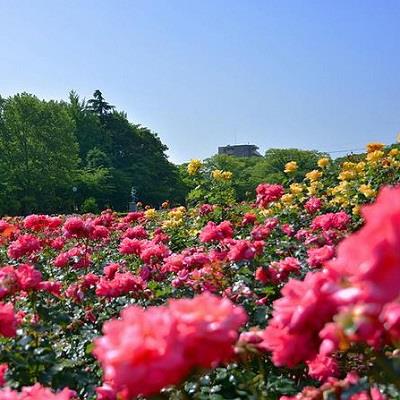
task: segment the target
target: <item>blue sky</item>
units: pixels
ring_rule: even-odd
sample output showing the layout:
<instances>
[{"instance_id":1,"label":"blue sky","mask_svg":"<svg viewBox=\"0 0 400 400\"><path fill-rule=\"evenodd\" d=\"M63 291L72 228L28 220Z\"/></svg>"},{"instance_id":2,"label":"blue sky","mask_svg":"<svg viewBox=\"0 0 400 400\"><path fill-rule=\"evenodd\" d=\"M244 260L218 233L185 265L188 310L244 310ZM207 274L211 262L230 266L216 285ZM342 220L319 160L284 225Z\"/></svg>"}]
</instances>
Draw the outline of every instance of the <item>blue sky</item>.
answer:
<instances>
[{"instance_id":1,"label":"blue sky","mask_svg":"<svg viewBox=\"0 0 400 400\"><path fill-rule=\"evenodd\" d=\"M74 88L82 97L89 98L95 89L100 89L110 103L127 112L130 120L147 126L158 133L169 148L170 160L182 163L192 158L204 158L213 154L220 145L251 142L259 145L262 152L271 147L294 147L327 151L362 148L367 141L393 142L400 127L400 1L378 0L293 1L245 0L146 0L140 1L64 0L0 0L0 95L6 96L25 91L47 98L66 99L69 91Z\"/></svg>"}]
</instances>

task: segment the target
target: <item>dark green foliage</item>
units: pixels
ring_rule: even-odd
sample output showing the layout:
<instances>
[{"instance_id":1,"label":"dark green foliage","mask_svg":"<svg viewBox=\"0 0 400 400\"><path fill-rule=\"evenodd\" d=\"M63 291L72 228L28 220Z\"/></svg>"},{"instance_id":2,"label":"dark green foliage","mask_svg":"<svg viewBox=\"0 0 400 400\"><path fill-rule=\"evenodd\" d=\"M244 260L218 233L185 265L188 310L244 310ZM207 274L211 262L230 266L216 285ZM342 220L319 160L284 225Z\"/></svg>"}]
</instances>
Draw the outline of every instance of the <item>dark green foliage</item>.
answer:
<instances>
[{"instance_id":1,"label":"dark green foliage","mask_svg":"<svg viewBox=\"0 0 400 400\"><path fill-rule=\"evenodd\" d=\"M70 102L68 106L70 113L76 117L76 136L79 144L83 167L93 189L88 189L88 179L84 179L78 186L78 191L82 187L86 197L93 197L100 208L109 207L123 211L127 209L132 185L136 188L139 200L147 204L158 206L167 199L177 202L184 202L184 192L173 190L180 187L177 167L169 162L165 153L167 148L160 140L157 135L141 125L129 123L125 113L117 111L105 101L101 92L97 90L94 94L94 98L85 103L74 93L70 93ZM100 184L103 190L95 192L95 187ZM99 179L98 185L93 180Z\"/></svg>"},{"instance_id":2,"label":"dark green foliage","mask_svg":"<svg viewBox=\"0 0 400 400\"><path fill-rule=\"evenodd\" d=\"M305 174L310 171L317 168L317 161L321 158L326 157L329 155L313 150L287 149L279 149L273 148L266 151L264 158L255 166L252 176L252 178L256 183L263 180L272 183L282 183L287 179L287 175L284 172L285 164L291 161L295 161L298 167L297 171L293 174L290 175L293 181L300 182L304 179Z\"/></svg>"},{"instance_id":3,"label":"dark green foliage","mask_svg":"<svg viewBox=\"0 0 400 400\"><path fill-rule=\"evenodd\" d=\"M79 162L78 151L78 145L74 136L75 122L68 113L66 107L60 103L53 101L41 101L37 97L24 93L9 98L2 102L0 113L0 164L2 188L0 195L0 201L1 213L26 213L42 211L57 212L64 210L66 206L66 199L74 178L74 174Z\"/></svg>"},{"instance_id":4,"label":"dark green foliage","mask_svg":"<svg viewBox=\"0 0 400 400\"><path fill-rule=\"evenodd\" d=\"M87 101L81 100L75 92L70 93L68 102L45 101L28 94L20 94L4 99L0 97L0 214L55 213L77 211L81 212L109 207L122 211L127 211L132 185L136 188L139 200L157 207L166 199L182 203L186 192L180 181L177 167L169 162L165 153L167 148L160 140L158 136L147 128L129 122L125 113L116 111L104 98L100 90L95 90L94 98Z\"/></svg>"}]
</instances>

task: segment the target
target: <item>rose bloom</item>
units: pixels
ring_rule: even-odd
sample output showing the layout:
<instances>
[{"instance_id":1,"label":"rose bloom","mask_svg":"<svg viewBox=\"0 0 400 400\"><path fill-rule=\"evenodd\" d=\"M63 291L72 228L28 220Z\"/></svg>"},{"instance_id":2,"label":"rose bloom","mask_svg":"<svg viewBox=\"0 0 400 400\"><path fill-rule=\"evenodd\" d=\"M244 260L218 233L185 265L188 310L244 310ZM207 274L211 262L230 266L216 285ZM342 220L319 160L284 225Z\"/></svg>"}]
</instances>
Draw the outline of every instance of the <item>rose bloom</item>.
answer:
<instances>
[{"instance_id":1,"label":"rose bloom","mask_svg":"<svg viewBox=\"0 0 400 400\"><path fill-rule=\"evenodd\" d=\"M7 253L9 257L13 259L17 259L27 255L29 255L41 249L40 240L34 236L30 234L20 235L17 240L13 241L8 248Z\"/></svg>"},{"instance_id":2,"label":"rose bloom","mask_svg":"<svg viewBox=\"0 0 400 400\"><path fill-rule=\"evenodd\" d=\"M142 241L138 239L131 239L127 237L122 240L120 244L119 249L120 253L125 254L132 254L139 255L141 251L142 247Z\"/></svg>"},{"instance_id":3,"label":"rose bloom","mask_svg":"<svg viewBox=\"0 0 400 400\"><path fill-rule=\"evenodd\" d=\"M322 175L322 172L318 170L312 170L305 175L305 179L311 180L310 181L310 182L314 182L320 179Z\"/></svg>"},{"instance_id":4,"label":"rose bloom","mask_svg":"<svg viewBox=\"0 0 400 400\"><path fill-rule=\"evenodd\" d=\"M238 330L247 320L247 316L243 308L233 305L231 301L225 298L221 298L205 293L192 299L171 300L169 303L170 310L177 320L177 326L179 333L184 339L185 353L185 357L190 360L193 364L207 368L214 367L220 363L231 359L234 351L233 346L238 338Z\"/></svg>"},{"instance_id":5,"label":"rose bloom","mask_svg":"<svg viewBox=\"0 0 400 400\"><path fill-rule=\"evenodd\" d=\"M133 398L139 395L148 396L158 393L164 387L180 383L194 367L209 367L233 358L233 346L238 337L238 330L246 320L246 315L242 308L234 306L228 299L221 299L206 293L191 299L171 300L166 306L152 307L145 309L131 305L121 312L121 319L105 322L103 329L103 336L95 340L94 353L102 365L105 382L123 397Z\"/></svg>"},{"instance_id":6,"label":"rose bloom","mask_svg":"<svg viewBox=\"0 0 400 400\"><path fill-rule=\"evenodd\" d=\"M124 238L135 239L147 239L148 235L147 231L145 229L142 225L138 225L132 228L128 228L125 232L122 237Z\"/></svg>"},{"instance_id":7,"label":"rose bloom","mask_svg":"<svg viewBox=\"0 0 400 400\"><path fill-rule=\"evenodd\" d=\"M260 346L272 352L272 360L275 365L292 367L303 361L309 360L316 356L320 345L319 333L326 323L330 321L337 311L337 304L332 295L331 288L331 277L326 272L309 272L303 281L292 279L281 289L282 297L274 302L273 316L263 334L264 341Z\"/></svg>"},{"instance_id":8,"label":"rose bloom","mask_svg":"<svg viewBox=\"0 0 400 400\"><path fill-rule=\"evenodd\" d=\"M335 253L335 247L330 245L326 245L319 248L312 248L307 251L308 258L307 261L310 266L311 267L315 268L316 267L320 267L324 264L323 263L329 260L333 257Z\"/></svg>"},{"instance_id":9,"label":"rose bloom","mask_svg":"<svg viewBox=\"0 0 400 400\"><path fill-rule=\"evenodd\" d=\"M14 267L10 266L7 266L0 268L0 299L4 297L17 291L19 288L18 278L15 270Z\"/></svg>"},{"instance_id":10,"label":"rose bloom","mask_svg":"<svg viewBox=\"0 0 400 400\"><path fill-rule=\"evenodd\" d=\"M297 162L295 161L290 161L285 164L285 167L284 172L287 173L291 173L295 172L298 168Z\"/></svg>"},{"instance_id":11,"label":"rose bloom","mask_svg":"<svg viewBox=\"0 0 400 400\"><path fill-rule=\"evenodd\" d=\"M367 148L366 148L368 153L370 153L376 151L381 150L383 149L385 145L382 143L372 142L367 144Z\"/></svg>"},{"instance_id":12,"label":"rose bloom","mask_svg":"<svg viewBox=\"0 0 400 400\"><path fill-rule=\"evenodd\" d=\"M284 186L277 184L259 184L256 189L257 196L256 199L256 204L262 208L266 208L271 202L279 200L283 196L284 192Z\"/></svg>"},{"instance_id":13,"label":"rose bloom","mask_svg":"<svg viewBox=\"0 0 400 400\"><path fill-rule=\"evenodd\" d=\"M312 230L327 230L331 229L344 230L350 222L350 216L343 211L335 213L329 213L321 215L315 217L311 224Z\"/></svg>"},{"instance_id":14,"label":"rose bloom","mask_svg":"<svg viewBox=\"0 0 400 400\"><path fill-rule=\"evenodd\" d=\"M307 362L308 367L309 371L309 375L313 378L321 382L325 381L329 378L338 376L339 368L338 364L335 359L327 356L322 355L318 355L312 360Z\"/></svg>"},{"instance_id":15,"label":"rose bloom","mask_svg":"<svg viewBox=\"0 0 400 400\"><path fill-rule=\"evenodd\" d=\"M322 200L316 197L310 197L304 205L305 210L310 214L314 214L316 212L321 208L322 204Z\"/></svg>"},{"instance_id":16,"label":"rose bloom","mask_svg":"<svg viewBox=\"0 0 400 400\"><path fill-rule=\"evenodd\" d=\"M346 277L351 285L358 290L358 296L359 300L378 303L382 305L398 297L400 290L400 229L400 186L393 188L385 188L381 190L374 204L363 207L362 212L365 219L365 225L358 231L341 242L337 249L337 257L328 263L328 268Z\"/></svg>"},{"instance_id":17,"label":"rose bloom","mask_svg":"<svg viewBox=\"0 0 400 400\"><path fill-rule=\"evenodd\" d=\"M5 388L0 390L0 399L3 400L69 400L76 397L76 392L69 389L70 388L64 388L61 392L55 393L49 388L43 387L41 384L37 383L33 386L29 387L23 387L21 392L14 391L9 388Z\"/></svg>"},{"instance_id":18,"label":"rose bloom","mask_svg":"<svg viewBox=\"0 0 400 400\"><path fill-rule=\"evenodd\" d=\"M133 398L140 394L147 396L158 393L163 387L178 383L188 374L190 365L184 357L184 349L178 335L176 321L167 308L163 307L151 307L146 310L135 306L130 306L121 312L121 319L105 322L103 329L103 336L95 340L95 348L94 353L102 365L105 381L110 383L116 391L126 390L129 397Z\"/></svg>"},{"instance_id":19,"label":"rose bloom","mask_svg":"<svg viewBox=\"0 0 400 400\"><path fill-rule=\"evenodd\" d=\"M258 225L254 227L251 232L251 235L254 240L263 240L268 238L268 237L271 233L272 229L269 227L265 225Z\"/></svg>"},{"instance_id":20,"label":"rose bloom","mask_svg":"<svg viewBox=\"0 0 400 400\"><path fill-rule=\"evenodd\" d=\"M63 232L65 236L69 238L74 237L79 238L88 237L90 233L94 226L89 221L85 221L79 217L69 217L65 222L63 228Z\"/></svg>"},{"instance_id":21,"label":"rose bloom","mask_svg":"<svg viewBox=\"0 0 400 400\"><path fill-rule=\"evenodd\" d=\"M319 168L325 168L330 162L329 158L325 158L327 157L319 159L317 163Z\"/></svg>"},{"instance_id":22,"label":"rose bloom","mask_svg":"<svg viewBox=\"0 0 400 400\"><path fill-rule=\"evenodd\" d=\"M214 241L218 241L229 238L232 238L233 234L233 229L231 223L228 221L223 221L218 225L211 221L201 230L199 237L201 242L205 243Z\"/></svg>"},{"instance_id":23,"label":"rose bloom","mask_svg":"<svg viewBox=\"0 0 400 400\"><path fill-rule=\"evenodd\" d=\"M202 204L199 208L199 214L202 216L204 216L214 211L214 206L209 204Z\"/></svg>"},{"instance_id":24,"label":"rose bloom","mask_svg":"<svg viewBox=\"0 0 400 400\"><path fill-rule=\"evenodd\" d=\"M255 214L251 213L245 213L243 217L242 224L243 225L252 225L256 222L257 218L257 216Z\"/></svg>"},{"instance_id":25,"label":"rose bloom","mask_svg":"<svg viewBox=\"0 0 400 400\"><path fill-rule=\"evenodd\" d=\"M42 275L40 271L36 269L31 265L27 264L20 264L16 272L18 279L19 285L21 289L26 290L37 289L42 279Z\"/></svg>"},{"instance_id":26,"label":"rose bloom","mask_svg":"<svg viewBox=\"0 0 400 400\"><path fill-rule=\"evenodd\" d=\"M17 321L13 305L10 303L0 303L0 335L7 337L13 337L16 335Z\"/></svg>"},{"instance_id":27,"label":"rose bloom","mask_svg":"<svg viewBox=\"0 0 400 400\"><path fill-rule=\"evenodd\" d=\"M228 258L230 261L234 261L239 262L237 261L251 260L255 257L256 253L256 251L254 247L250 241L244 240L236 240L230 247L228 254Z\"/></svg>"},{"instance_id":28,"label":"rose bloom","mask_svg":"<svg viewBox=\"0 0 400 400\"><path fill-rule=\"evenodd\" d=\"M45 215L37 215L33 214L28 216L24 219L24 226L26 229L30 229L34 231L40 231L46 228L48 224L48 219L49 217Z\"/></svg>"},{"instance_id":29,"label":"rose bloom","mask_svg":"<svg viewBox=\"0 0 400 400\"><path fill-rule=\"evenodd\" d=\"M6 384L5 374L6 374L8 369L8 365L6 363L2 363L1 365L0 363L0 386L4 386L5 382Z\"/></svg>"}]
</instances>

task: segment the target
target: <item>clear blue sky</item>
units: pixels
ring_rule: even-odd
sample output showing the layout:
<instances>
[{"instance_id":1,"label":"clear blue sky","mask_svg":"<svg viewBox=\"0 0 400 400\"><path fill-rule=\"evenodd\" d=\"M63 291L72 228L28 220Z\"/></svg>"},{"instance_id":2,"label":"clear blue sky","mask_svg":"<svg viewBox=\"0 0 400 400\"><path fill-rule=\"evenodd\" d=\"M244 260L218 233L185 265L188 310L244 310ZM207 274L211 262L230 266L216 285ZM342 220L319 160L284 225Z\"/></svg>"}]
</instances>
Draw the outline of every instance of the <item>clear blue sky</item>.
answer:
<instances>
[{"instance_id":1,"label":"clear blue sky","mask_svg":"<svg viewBox=\"0 0 400 400\"><path fill-rule=\"evenodd\" d=\"M169 148L170 159L176 163L212 155L219 145L250 142L259 145L262 152L271 147L295 147L308 149L331 150L361 148L366 142L376 140L391 144L400 128L400 1L337 0L333 1L205 0L115 0L111 1L93 0L0 0L0 95L7 96L24 90L44 98L66 99L71 88L88 99L96 88L102 90L107 100L128 113L130 120L147 126L158 133Z\"/></svg>"}]
</instances>

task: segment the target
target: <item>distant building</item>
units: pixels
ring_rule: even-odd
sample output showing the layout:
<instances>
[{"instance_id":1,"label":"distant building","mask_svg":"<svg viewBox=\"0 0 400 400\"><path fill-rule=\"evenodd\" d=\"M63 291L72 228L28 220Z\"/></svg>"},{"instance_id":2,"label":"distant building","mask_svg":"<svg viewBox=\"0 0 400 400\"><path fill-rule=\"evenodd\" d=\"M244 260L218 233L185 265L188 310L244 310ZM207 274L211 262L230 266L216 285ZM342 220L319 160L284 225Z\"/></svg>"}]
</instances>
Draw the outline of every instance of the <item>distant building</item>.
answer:
<instances>
[{"instance_id":1,"label":"distant building","mask_svg":"<svg viewBox=\"0 0 400 400\"><path fill-rule=\"evenodd\" d=\"M258 150L258 146L254 145L246 144L244 145L231 145L223 146L218 148L218 154L230 155L238 157L261 157L261 154L256 150Z\"/></svg>"}]
</instances>

